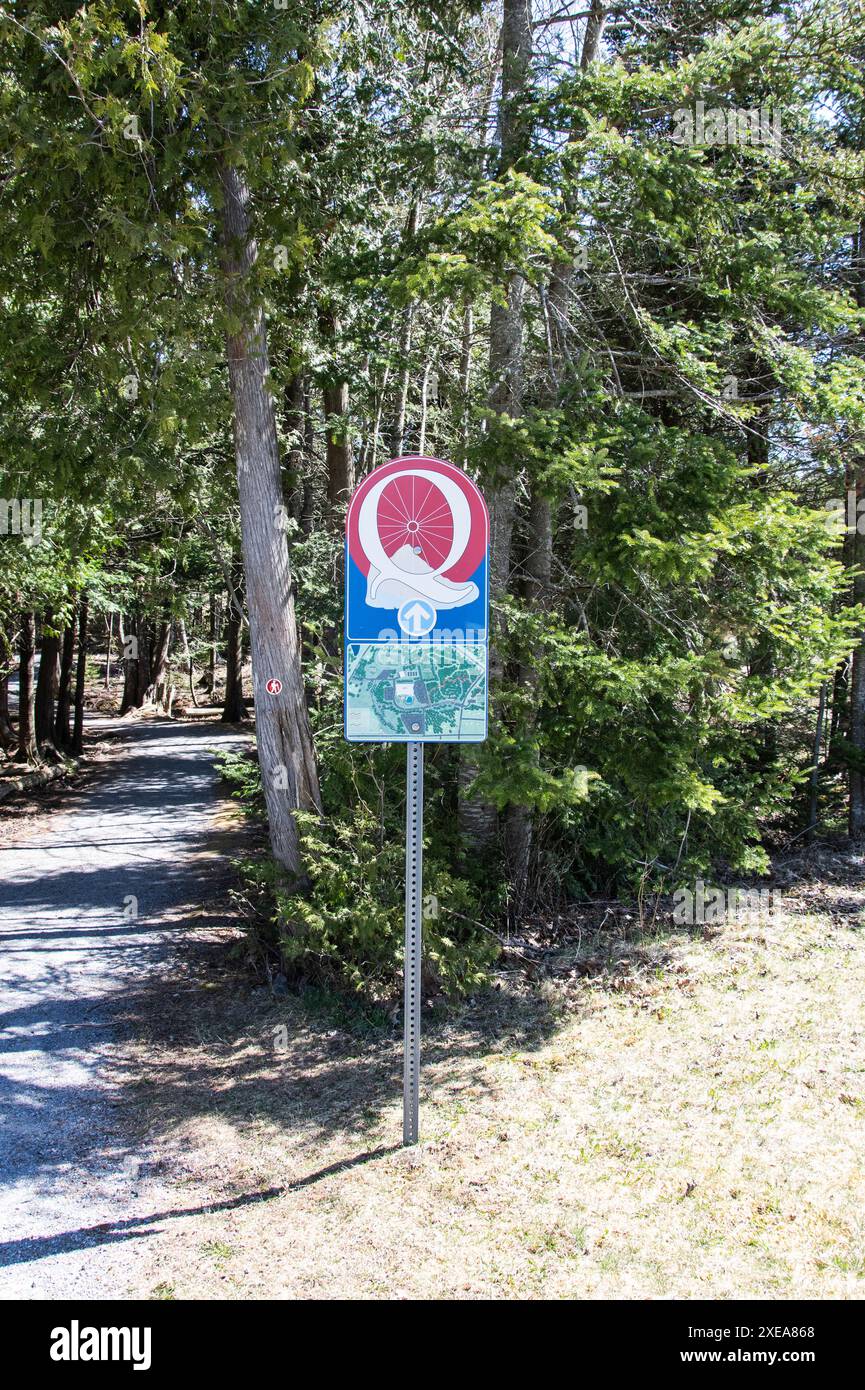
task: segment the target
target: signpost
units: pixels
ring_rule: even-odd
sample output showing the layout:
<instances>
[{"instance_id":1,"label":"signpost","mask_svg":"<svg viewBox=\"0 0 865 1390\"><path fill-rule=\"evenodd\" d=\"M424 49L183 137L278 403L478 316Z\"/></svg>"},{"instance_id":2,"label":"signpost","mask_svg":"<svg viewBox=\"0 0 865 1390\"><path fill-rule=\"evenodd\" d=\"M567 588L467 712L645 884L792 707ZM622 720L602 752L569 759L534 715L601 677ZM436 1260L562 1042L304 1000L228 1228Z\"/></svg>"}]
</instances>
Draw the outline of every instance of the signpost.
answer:
<instances>
[{"instance_id":1,"label":"signpost","mask_svg":"<svg viewBox=\"0 0 865 1390\"><path fill-rule=\"evenodd\" d=\"M487 732L489 519L481 492L463 472L449 463L426 457L406 456L381 465L363 480L351 498L346 519L345 597L345 737L352 742L406 742L407 764L404 1057L404 1145L418 1141L422 923L423 745L427 743L484 741Z\"/></svg>"}]
</instances>

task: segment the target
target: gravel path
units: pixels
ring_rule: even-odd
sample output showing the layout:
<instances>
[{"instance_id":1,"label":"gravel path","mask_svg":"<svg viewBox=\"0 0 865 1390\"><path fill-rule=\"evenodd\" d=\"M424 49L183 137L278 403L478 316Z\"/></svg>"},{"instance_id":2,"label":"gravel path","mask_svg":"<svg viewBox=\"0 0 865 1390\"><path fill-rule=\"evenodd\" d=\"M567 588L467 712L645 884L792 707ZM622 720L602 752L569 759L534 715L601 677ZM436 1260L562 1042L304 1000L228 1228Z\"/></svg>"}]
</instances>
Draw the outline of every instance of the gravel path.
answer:
<instances>
[{"instance_id":1,"label":"gravel path","mask_svg":"<svg viewBox=\"0 0 865 1390\"><path fill-rule=\"evenodd\" d=\"M124 749L85 786L67 793L61 807L34 820L0 823L0 1298L122 1297L137 1244L148 1240L148 1215L159 1211L159 1185L146 1180L146 1156L127 1149L114 1117L110 1062L122 1054L123 1030L115 1016L140 981L163 966L190 913L225 889L231 836L217 826L225 795L213 767L213 749L239 746L247 739L217 724L158 720L135 724L93 718L89 726L121 739Z\"/></svg>"}]
</instances>

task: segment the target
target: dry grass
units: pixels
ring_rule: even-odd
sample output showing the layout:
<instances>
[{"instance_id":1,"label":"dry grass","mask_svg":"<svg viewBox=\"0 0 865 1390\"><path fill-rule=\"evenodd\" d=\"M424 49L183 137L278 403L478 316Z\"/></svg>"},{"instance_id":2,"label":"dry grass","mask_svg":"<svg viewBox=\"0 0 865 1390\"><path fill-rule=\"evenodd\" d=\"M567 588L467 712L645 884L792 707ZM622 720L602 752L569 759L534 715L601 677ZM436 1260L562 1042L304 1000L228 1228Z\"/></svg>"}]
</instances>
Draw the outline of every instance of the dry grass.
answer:
<instances>
[{"instance_id":1,"label":"dry grass","mask_svg":"<svg viewBox=\"0 0 865 1390\"><path fill-rule=\"evenodd\" d=\"M425 1032L421 1146L401 1151L401 1050L398 1036L347 1028L301 1001L241 991L237 979L211 971L208 989L199 963L173 998L150 999L122 1088L127 1116L142 1126L142 1150L171 1193L171 1214L155 1222L130 1292L151 1297L239 1298L817 1298L860 1297L865 1289L865 946L860 865L818 886L800 880L785 904L762 922L726 926L718 932L587 941L556 952L557 975L530 986L511 977L488 997ZM284 1024L287 1050L274 1050L274 1034Z\"/></svg>"}]
</instances>

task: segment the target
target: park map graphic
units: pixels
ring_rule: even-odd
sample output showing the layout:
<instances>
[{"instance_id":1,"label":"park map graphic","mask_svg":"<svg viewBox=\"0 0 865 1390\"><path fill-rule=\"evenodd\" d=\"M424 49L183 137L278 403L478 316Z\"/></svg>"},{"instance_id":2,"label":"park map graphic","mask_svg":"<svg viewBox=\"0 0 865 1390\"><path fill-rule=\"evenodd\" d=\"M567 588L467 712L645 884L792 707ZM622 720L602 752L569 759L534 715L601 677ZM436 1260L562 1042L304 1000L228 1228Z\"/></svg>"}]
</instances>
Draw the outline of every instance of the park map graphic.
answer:
<instances>
[{"instance_id":1,"label":"park map graphic","mask_svg":"<svg viewBox=\"0 0 865 1390\"><path fill-rule=\"evenodd\" d=\"M486 733L486 647L483 643L423 642L398 642L348 644L346 677L346 733L350 739L395 741L424 738L455 742L482 741Z\"/></svg>"}]
</instances>

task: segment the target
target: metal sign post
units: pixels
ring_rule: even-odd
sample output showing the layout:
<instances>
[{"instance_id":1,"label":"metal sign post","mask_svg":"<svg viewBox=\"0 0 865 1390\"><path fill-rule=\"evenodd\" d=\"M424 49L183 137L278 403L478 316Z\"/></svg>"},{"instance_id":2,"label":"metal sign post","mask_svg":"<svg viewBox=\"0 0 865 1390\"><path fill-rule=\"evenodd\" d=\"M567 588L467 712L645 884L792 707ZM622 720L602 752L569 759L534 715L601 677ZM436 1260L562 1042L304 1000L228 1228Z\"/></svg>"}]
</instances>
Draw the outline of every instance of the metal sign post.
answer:
<instances>
[{"instance_id":1,"label":"metal sign post","mask_svg":"<svg viewBox=\"0 0 865 1390\"><path fill-rule=\"evenodd\" d=\"M404 1078L403 1143L407 1146L417 1144L419 1135L419 1106L422 940L423 777L423 743L411 742L407 744L406 782L407 796L406 821L405 932L404 999Z\"/></svg>"},{"instance_id":2,"label":"metal sign post","mask_svg":"<svg viewBox=\"0 0 865 1390\"><path fill-rule=\"evenodd\" d=\"M344 737L351 742L406 743L407 751L404 1026L404 1144L418 1143L422 941L423 744L483 742L487 735L489 518L482 494L464 472L443 460L407 455L375 468L356 488L346 513Z\"/></svg>"}]
</instances>

